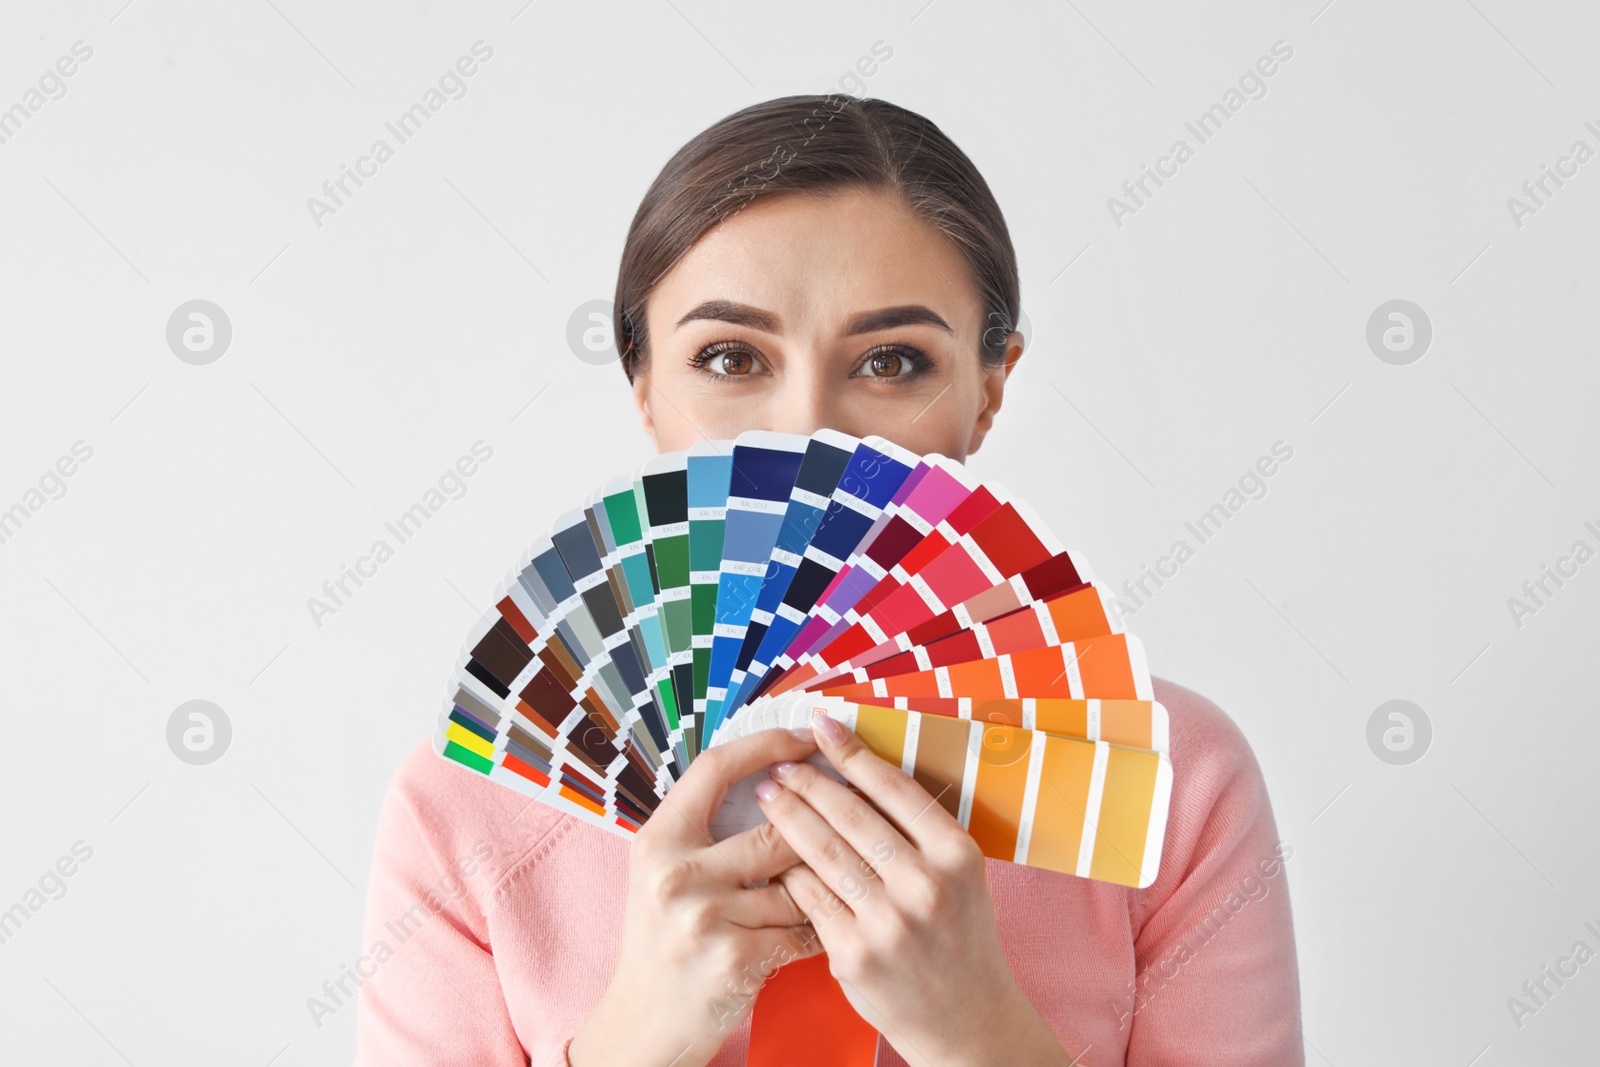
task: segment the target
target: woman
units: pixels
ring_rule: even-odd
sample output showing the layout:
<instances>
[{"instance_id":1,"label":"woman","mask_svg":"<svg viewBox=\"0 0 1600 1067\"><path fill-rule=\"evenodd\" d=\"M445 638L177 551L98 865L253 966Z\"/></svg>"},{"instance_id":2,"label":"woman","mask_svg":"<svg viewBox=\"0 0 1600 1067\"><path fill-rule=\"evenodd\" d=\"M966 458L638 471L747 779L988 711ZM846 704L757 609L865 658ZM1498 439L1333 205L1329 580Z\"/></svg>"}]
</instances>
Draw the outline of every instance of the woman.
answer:
<instances>
[{"instance_id":1,"label":"woman","mask_svg":"<svg viewBox=\"0 0 1600 1067\"><path fill-rule=\"evenodd\" d=\"M1226 715L1199 695L1157 678L1154 695L1170 712L1174 786L1159 879L1142 891L990 859L918 783L864 749L855 736L767 731L702 754L633 841L610 835L450 765L421 743L400 768L385 801L371 877L359 998L358 1062L363 1065L740 1065L746 1056L752 965L828 952L828 966L882 1037L879 1064L1300 1064L1299 997L1284 861L1263 779L1247 743ZM1017 266L1002 213L970 160L928 120L883 101L801 95L754 105L713 125L675 154L648 191L627 235L616 292L616 339L640 419L661 452L759 427L804 434L824 426L965 460L988 434L1022 350ZM770 824L713 845L705 826L729 784L772 764L762 803ZM865 894L842 891L876 844L890 847ZM801 762L818 748L873 804Z\"/></svg>"}]
</instances>

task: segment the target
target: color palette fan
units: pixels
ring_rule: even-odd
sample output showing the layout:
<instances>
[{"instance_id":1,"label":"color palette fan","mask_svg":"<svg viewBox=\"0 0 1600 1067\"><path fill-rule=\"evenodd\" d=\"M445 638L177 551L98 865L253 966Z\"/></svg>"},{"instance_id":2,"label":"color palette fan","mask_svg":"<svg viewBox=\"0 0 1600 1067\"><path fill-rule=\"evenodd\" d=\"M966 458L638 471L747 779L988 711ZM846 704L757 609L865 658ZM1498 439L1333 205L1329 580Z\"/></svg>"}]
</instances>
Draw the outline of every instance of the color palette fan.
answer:
<instances>
[{"instance_id":1,"label":"color palette fan","mask_svg":"<svg viewBox=\"0 0 1600 1067\"><path fill-rule=\"evenodd\" d=\"M807 437L758 431L655 457L560 517L511 572L465 645L433 742L438 754L587 822L628 837L636 833L701 751L765 728L800 726L819 710L853 730L869 749L914 777L973 837L985 856L1128 886L1147 887L1158 873L1171 789L1167 712L1154 698L1142 645L1115 625L1087 572L1025 505L945 456L913 454L884 439L821 430ZM880 1036L853 1008L822 953L784 964L762 983L754 1005L746 1067L820 1063L873 1067ZM753 794L760 772L732 785L709 829L718 841L764 821ZM808 760L837 781L845 781L818 751Z\"/></svg>"},{"instance_id":2,"label":"color palette fan","mask_svg":"<svg viewBox=\"0 0 1600 1067\"><path fill-rule=\"evenodd\" d=\"M1027 506L946 456L913 454L885 439L821 430L807 437L761 431L653 457L632 476L611 481L558 520L510 573L466 643L433 740L438 754L581 819L626 837L636 833L700 752L758 730L801 725L818 709L854 730L868 748L913 776L970 833L989 857L1135 887L1150 885L1158 870L1171 786L1166 709L1155 699L1141 643L1115 625L1080 559L1063 547ZM732 788L711 829L718 840L763 821L752 792L759 773ZM810 762L842 782L820 752Z\"/></svg>"}]
</instances>

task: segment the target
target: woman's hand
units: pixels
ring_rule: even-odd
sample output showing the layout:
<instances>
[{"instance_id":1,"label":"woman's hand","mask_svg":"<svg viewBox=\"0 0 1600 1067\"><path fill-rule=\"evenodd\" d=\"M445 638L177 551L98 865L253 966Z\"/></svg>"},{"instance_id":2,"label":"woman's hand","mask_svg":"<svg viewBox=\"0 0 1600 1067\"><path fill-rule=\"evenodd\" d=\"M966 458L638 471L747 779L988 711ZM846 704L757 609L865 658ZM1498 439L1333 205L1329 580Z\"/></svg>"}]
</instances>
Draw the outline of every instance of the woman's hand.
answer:
<instances>
[{"instance_id":1,"label":"woman's hand","mask_svg":"<svg viewBox=\"0 0 1600 1067\"><path fill-rule=\"evenodd\" d=\"M911 777L868 750L853 731L819 713L811 721L825 757L866 799L808 763L785 761L768 770L773 780L757 785L763 811L804 862L777 876L809 918L828 956L830 969L855 1008L911 1065L982 1064L1067 1064L1068 1056L1014 981L1002 949L980 849L968 832Z\"/></svg>"},{"instance_id":2,"label":"woman's hand","mask_svg":"<svg viewBox=\"0 0 1600 1067\"><path fill-rule=\"evenodd\" d=\"M775 761L803 759L817 751L808 731L768 730L701 752L630 843L627 899L618 962L609 986L568 1047L568 1061L575 1067L609 1067L614 1064L703 1067L750 1012L761 982L783 963L822 951L803 914L779 882L752 889L749 885L772 878L799 861L771 822L714 843L707 827L731 785Z\"/></svg>"}]
</instances>

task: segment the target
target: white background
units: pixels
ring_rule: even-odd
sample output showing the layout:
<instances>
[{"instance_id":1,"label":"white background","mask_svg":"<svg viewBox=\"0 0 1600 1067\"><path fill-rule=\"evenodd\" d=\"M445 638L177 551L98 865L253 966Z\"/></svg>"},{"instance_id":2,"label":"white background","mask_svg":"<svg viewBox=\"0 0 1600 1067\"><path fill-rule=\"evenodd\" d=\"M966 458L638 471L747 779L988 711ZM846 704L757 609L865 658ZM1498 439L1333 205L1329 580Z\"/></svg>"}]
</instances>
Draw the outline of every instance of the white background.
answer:
<instances>
[{"instance_id":1,"label":"white background","mask_svg":"<svg viewBox=\"0 0 1600 1067\"><path fill-rule=\"evenodd\" d=\"M1334 1L1216 4L819 3L789 10L711 0L610 4L112 1L7 3L0 19L0 107L10 107L80 38L94 54L0 151L0 509L14 505L77 440L94 454L1 548L0 910L13 905L80 839L94 854L0 951L0 1058L8 1063L312 1065L350 1061L355 1008L314 1025L305 1001L358 956L365 880L382 792L401 755L429 733L465 630L525 545L599 481L628 470L648 452L619 369L575 359L565 337L574 308L612 295L624 232L646 186L675 149L714 120L762 98L827 90L880 40L893 50L864 89L929 116L975 160L1008 215L1033 337L976 471L1008 485L1116 586L1151 564L1278 439L1294 457L1126 623L1148 643L1154 672L1212 697L1240 724L1265 769L1289 866L1311 1064L1569 1063L1590 1056L1600 963L1590 963L1519 1029L1505 1002L1599 923L1595 704L1600 561L1591 561L1518 627L1506 601L1600 522L1594 309L1600 160L1589 162L1519 228L1505 202L1600 122L1595 9L1580 3ZM319 628L305 605L480 438L495 454L425 528ZM480 38L495 50L467 86L320 228L305 205ZM1133 216L1114 224L1106 200L1159 155L1279 39L1294 57ZM1380 362L1364 339L1372 310L1396 297L1420 304L1434 325L1431 349L1408 367ZM164 339L169 314L196 297L220 304L234 327L230 349L208 367L181 363ZM201 697L231 717L232 748L209 767L180 763L164 738L174 708ZM1367 718L1394 697L1422 706L1435 734L1420 762L1391 767L1368 750Z\"/></svg>"}]
</instances>

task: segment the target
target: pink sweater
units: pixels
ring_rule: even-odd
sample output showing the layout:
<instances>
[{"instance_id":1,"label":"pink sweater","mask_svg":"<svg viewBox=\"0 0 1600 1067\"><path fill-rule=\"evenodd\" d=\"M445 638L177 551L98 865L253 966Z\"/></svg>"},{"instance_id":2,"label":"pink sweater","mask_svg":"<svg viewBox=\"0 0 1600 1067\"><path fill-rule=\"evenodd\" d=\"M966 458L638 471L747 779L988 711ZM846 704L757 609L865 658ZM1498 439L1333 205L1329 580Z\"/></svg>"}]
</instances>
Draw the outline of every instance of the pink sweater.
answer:
<instances>
[{"instance_id":1,"label":"pink sweater","mask_svg":"<svg viewBox=\"0 0 1600 1067\"><path fill-rule=\"evenodd\" d=\"M1243 735L1219 707L1190 690L1156 678L1155 695L1169 711L1175 782L1159 879L1140 891L991 859L986 869L1005 953L1016 980L1067 1050L1084 1065L1303 1065L1298 982L1286 873L1294 849L1279 840L1261 772ZM629 842L531 800L438 757L423 742L408 755L390 785L381 814L369 887L361 956L342 992L358 991L357 1067L562 1067L567 1044L606 988L616 960L624 908ZM718 1067L743 1065L751 1022L747 1017L712 1062ZM880 1037L879 1065L905 1063Z\"/></svg>"}]
</instances>

